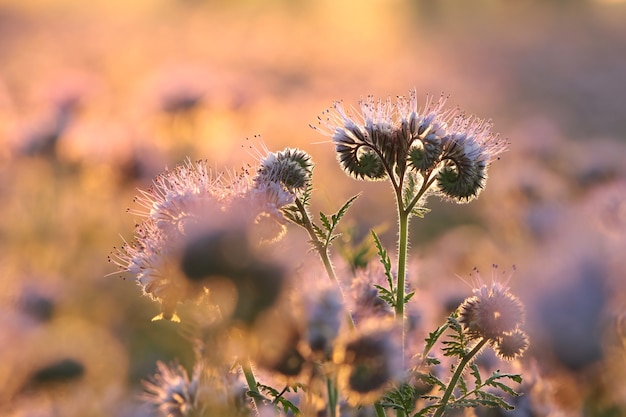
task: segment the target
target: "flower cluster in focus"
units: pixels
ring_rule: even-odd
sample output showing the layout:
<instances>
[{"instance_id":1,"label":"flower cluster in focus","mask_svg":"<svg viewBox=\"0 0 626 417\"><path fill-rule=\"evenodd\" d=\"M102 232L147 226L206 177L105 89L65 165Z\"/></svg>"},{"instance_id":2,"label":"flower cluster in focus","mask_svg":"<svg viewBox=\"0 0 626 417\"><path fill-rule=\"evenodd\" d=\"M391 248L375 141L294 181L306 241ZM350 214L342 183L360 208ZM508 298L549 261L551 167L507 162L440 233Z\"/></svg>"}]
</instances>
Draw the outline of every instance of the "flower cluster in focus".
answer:
<instances>
[{"instance_id":1,"label":"flower cluster in focus","mask_svg":"<svg viewBox=\"0 0 626 417\"><path fill-rule=\"evenodd\" d=\"M446 97L441 97L436 101L429 98L423 108L418 107L416 90L411 90L408 97L399 96L395 102L390 99L382 100L369 96L359 102L360 112L347 111L341 102L335 102L332 108L319 117L322 132L330 136L334 143L340 165L351 176L357 179L378 180L389 179L396 189L402 189L403 183L410 187L409 194L424 186L431 192L458 202L468 202L477 196L484 187L490 162L507 149L507 143L491 132L491 123L474 117L468 117L453 110L445 110Z\"/></svg>"}]
</instances>

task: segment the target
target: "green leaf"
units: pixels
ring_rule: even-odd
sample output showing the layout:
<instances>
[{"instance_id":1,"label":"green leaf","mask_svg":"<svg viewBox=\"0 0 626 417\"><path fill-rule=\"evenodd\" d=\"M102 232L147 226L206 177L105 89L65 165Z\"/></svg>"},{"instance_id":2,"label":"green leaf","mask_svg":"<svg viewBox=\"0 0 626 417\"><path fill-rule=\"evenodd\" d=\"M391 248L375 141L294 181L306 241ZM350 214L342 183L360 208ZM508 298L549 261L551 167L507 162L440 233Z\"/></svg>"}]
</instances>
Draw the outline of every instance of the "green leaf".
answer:
<instances>
[{"instance_id":1,"label":"green leaf","mask_svg":"<svg viewBox=\"0 0 626 417\"><path fill-rule=\"evenodd\" d=\"M355 195L346 201L342 207L338 210L336 214L332 216L335 225L339 222L353 203L360 195L360 193Z\"/></svg>"},{"instance_id":2,"label":"green leaf","mask_svg":"<svg viewBox=\"0 0 626 417\"><path fill-rule=\"evenodd\" d=\"M462 377L458 379L457 385L461 394L464 396L465 395L468 393L468 389L467 384L464 378Z\"/></svg>"},{"instance_id":3,"label":"green leaf","mask_svg":"<svg viewBox=\"0 0 626 417\"><path fill-rule=\"evenodd\" d=\"M325 231L320 228L320 227L313 223L312 222L312 226L314 230L316 235L320 240L324 241L327 239L327 235Z\"/></svg>"},{"instance_id":4,"label":"green leaf","mask_svg":"<svg viewBox=\"0 0 626 417\"><path fill-rule=\"evenodd\" d=\"M470 374L474 377L475 381L475 383L478 387L482 385L482 380L479 369L475 362L472 361L469 365L470 369L471 369Z\"/></svg>"},{"instance_id":5,"label":"green leaf","mask_svg":"<svg viewBox=\"0 0 626 417\"><path fill-rule=\"evenodd\" d=\"M389 256L387 252L382 245L380 240L375 231L372 230L371 233L374 239L375 245L377 249L381 264L382 264L385 270L385 275L387 279L391 291L395 292L393 284L393 279L391 271L391 261Z\"/></svg>"},{"instance_id":6,"label":"green leaf","mask_svg":"<svg viewBox=\"0 0 626 417\"><path fill-rule=\"evenodd\" d=\"M319 215L321 221L324 227L329 234L332 232L332 228L331 223L326 215L322 212L320 212Z\"/></svg>"},{"instance_id":7,"label":"green leaf","mask_svg":"<svg viewBox=\"0 0 626 417\"><path fill-rule=\"evenodd\" d=\"M395 308L396 302L395 293L377 284L372 284L374 287L378 289L378 297L384 301L392 307Z\"/></svg>"},{"instance_id":8,"label":"green leaf","mask_svg":"<svg viewBox=\"0 0 626 417\"><path fill-rule=\"evenodd\" d=\"M336 213L330 216L330 217L322 212L319 213L320 220L324 229L323 229L313 223L313 226L319 239L323 242L323 246L326 248L340 235L336 234L333 234L339 222L352 204L360 194L358 194L347 200L347 201Z\"/></svg>"},{"instance_id":9,"label":"green leaf","mask_svg":"<svg viewBox=\"0 0 626 417\"><path fill-rule=\"evenodd\" d=\"M444 392L447 387L447 385L437 377L431 373L419 373L417 376L420 380L429 385L437 386L438 387Z\"/></svg>"},{"instance_id":10,"label":"green leaf","mask_svg":"<svg viewBox=\"0 0 626 417\"><path fill-rule=\"evenodd\" d=\"M426 342L426 349L424 350L428 351L432 348L441 336L446 330L449 325L446 321L446 324L442 325L432 332L430 332L428 336L425 340Z\"/></svg>"},{"instance_id":11,"label":"green leaf","mask_svg":"<svg viewBox=\"0 0 626 417\"><path fill-rule=\"evenodd\" d=\"M402 383L402 384L386 393L379 402L380 405L385 408L391 408L397 410L402 410L406 413L412 411L415 406L418 395L414 387L406 383Z\"/></svg>"}]
</instances>

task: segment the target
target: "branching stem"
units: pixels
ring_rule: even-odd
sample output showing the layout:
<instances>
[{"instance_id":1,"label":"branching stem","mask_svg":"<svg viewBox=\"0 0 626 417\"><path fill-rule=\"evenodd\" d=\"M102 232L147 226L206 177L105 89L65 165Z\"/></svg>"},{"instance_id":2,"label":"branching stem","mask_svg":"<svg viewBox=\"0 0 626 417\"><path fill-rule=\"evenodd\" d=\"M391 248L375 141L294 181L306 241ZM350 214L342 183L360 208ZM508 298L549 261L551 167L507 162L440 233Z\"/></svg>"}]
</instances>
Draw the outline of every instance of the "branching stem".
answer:
<instances>
[{"instance_id":1,"label":"branching stem","mask_svg":"<svg viewBox=\"0 0 626 417\"><path fill-rule=\"evenodd\" d=\"M456 369L438 405L438 408L432 417L441 417L445 411L447 405L458 382L458 381L467 365L482 348L488 343L489 339L483 337L470 352L463 356Z\"/></svg>"}]
</instances>

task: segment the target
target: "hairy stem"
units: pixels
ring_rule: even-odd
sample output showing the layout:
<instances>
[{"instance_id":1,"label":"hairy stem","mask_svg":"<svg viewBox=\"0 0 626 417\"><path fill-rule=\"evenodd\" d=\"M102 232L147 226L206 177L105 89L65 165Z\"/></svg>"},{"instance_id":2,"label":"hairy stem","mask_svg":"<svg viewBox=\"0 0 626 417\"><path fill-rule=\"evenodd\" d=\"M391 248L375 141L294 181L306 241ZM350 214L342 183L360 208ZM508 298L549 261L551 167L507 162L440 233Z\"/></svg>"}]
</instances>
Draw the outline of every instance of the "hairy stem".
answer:
<instances>
[{"instance_id":1,"label":"hairy stem","mask_svg":"<svg viewBox=\"0 0 626 417\"><path fill-rule=\"evenodd\" d=\"M408 245L408 235L409 215L400 206L399 211L399 223L398 258L396 296L396 304L395 309L396 317L403 322L404 320L404 308L406 269Z\"/></svg>"},{"instance_id":2,"label":"hairy stem","mask_svg":"<svg viewBox=\"0 0 626 417\"><path fill-rule=\"evenodd\" d=\"M458 382L458 381L467 365L482 348L488 343L489 339L483 337L470 352L463 356L456 369L439 404L437 409L433 417L441 417L445 411L447 405Z\"/></svg>"},{"instance_id":3,"label":"hairy stem","mask_svg":"<svg viewBox=\"0 0 626 417\"><path fill-rule=\"evenodd\" d=\"M303 226L307 231L312 243L322 262L329 278L336 286L341 295L342 299L344 298L342 291L328 252L328 246L321 242L318 237L313 226L313 224L303 203L296 197L295 203L301 213L303 221ZM354 320L349 312L346 312L346 320L351 330L355 328Z\"/></svg>"},{"instance_id":4,"label":"hairy stem","mask_svg":"<svg viewBox=\"0 0 626 417\"><path fill-rule=\"evenodd\" d=\"M262 405L260 397L260 393L257 386L257 382L251 367L252 366L248 358L246 361L240 361L240 365L248 386L249 391L253 393L252 397L257 411L257 416Z\"/></svg>"}]
</instances>

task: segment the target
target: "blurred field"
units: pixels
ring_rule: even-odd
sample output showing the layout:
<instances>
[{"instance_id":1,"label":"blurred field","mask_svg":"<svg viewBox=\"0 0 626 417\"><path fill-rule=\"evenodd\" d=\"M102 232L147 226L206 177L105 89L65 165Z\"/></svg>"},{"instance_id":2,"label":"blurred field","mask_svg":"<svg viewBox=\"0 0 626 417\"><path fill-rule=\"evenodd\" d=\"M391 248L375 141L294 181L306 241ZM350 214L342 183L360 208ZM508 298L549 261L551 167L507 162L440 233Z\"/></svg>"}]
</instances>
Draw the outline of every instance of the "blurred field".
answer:
<instances>
[{"instance_id":1,"label":"blurred field","mask_svg":"<svg viewBox=\"0 0 626 417\"><path fill-rule=\"evenodd\" d=\"M393 197L387 184L354 182L341 173L328 140L308 127L336 98L355 104L362 95L396 96L416 87L419 96L450 94L449 105L494 121L496 131L511 141L510 151L491 168L487 189L475 203L461 207L431 199L432 212L412 224L414 240L410 274L419 290L440 303L470 294L461 280L475 266L487 271L493 263L517 270L510 283L527 303L532 347L523 369L539 368L546 381L527 398L549 397L543 410L537 407L532 415L619 416L626 412L625 322L626 164L626 1L435 1L173 0L123 2L58 0L0 1L0 314L0 416L130 416L139 380L153 372L156 360L180 357L183 363L190 358L189 348L173 323L149 323L159 308L142 297L131 276L123 281L106 258L113 247L130 238L136 218L125 212L138 188L145 189L155 174L188 158L207 159L217 170L255 163L245 140L258 134L271 151L288 146L304 148L316 161L314 206L330 212L356 192L364 191L347 218L355 240L367 235L370 228L379 227L389 248L395 247ZM61 363L61 383L33 379L38 371Z\"/></svg>"}]
</instances>

